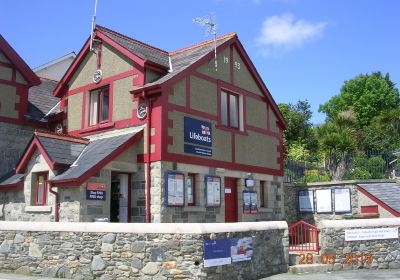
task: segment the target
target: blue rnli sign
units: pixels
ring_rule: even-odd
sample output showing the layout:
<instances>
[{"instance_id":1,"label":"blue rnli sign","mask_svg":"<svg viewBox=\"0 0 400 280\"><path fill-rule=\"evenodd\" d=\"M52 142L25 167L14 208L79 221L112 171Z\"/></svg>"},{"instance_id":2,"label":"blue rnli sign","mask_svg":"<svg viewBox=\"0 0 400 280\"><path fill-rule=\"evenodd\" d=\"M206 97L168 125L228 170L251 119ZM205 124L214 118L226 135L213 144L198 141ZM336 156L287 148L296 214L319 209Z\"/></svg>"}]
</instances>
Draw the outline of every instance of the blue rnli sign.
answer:
<instances>
[{"instance_id":1,"label":"blue rnli sign","mask_svg":"<svg viewBox=\"0 0 400 280\"><path fill-rule=\"evenodd\" d=\"M211 147L212 145L212 126L210 122L203 121L195 119L188 117L184 116L184 142L189 143L191 143L199 145Z\"/></svg>"}]
</instances>

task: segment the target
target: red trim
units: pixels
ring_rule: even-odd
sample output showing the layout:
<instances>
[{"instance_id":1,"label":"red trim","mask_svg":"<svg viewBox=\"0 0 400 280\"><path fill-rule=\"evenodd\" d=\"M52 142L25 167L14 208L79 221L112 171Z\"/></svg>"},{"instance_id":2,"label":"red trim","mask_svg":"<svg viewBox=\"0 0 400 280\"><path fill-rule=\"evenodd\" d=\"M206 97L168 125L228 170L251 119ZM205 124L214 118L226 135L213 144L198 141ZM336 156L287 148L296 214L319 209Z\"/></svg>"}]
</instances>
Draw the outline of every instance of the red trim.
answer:
<instances>
[{"instance_id":1,"label":"red trim","mask_svg":"<svg viewBox=\"0 0 400 280\"><path fill-rule=\"evenodd\" d=\"M383 202L373 195L371 194L360 186L357 186L357 190L372 200L387 211L393 215L397 217L400 217L400 213L395 210Z\"/></svg>"},{"instance_id":2,"label":"red trim","mask_svg":"<svg viewBox=\"0 0 400 280\"><path fill-rule=\"evenodd\" d=\"M97 46L98 49L97 54L97 69L101 69L102 55L102 44L100 41Z\"/></svg>"},{"instance_id":3,"label":"red trim","mask_svg":"<svg viewBox=\"0 0 400 280\"><path fill-rule=\"evenodd\" d=\"M234 82L234 73L233 56L233 45L231 45L230 48L230 59L229 63L230 71L230 82L233 86Z\"/></svg>"},{"instance_id":4,"label":"red trim","mask_svg":"<svg viewBox=\"0 0 400 280\"><path fill-rule=\"evenodd\" d=\"M264 129L249 125L247 125L247 130L270 136L280 139L281 139L281 134L276 132L269 131Z\"/></svg>"},{"instance_id":5,"label":"red trim","mask_svg":"<svg viewBox=\"0 0 400 280\"><path fill-rule=\"evenodd\" d=\"M74 142L83 144L87 144L91 141L90 140L83 138L74 137L69 135L63 135L55 134L45 131L43 131L35 130L34 135L41 136L49 138L61 140L66 141Z\"/></svg>"},{"instance_id":6,"label":"red trim","mask_svg":"<svg viewBox=\"0 0 400 280\"><path fill-rule=\"evenodd\" d=\"M370 205L366 206L361 206L361 214L371 213L378 214L379 214L379 210L378 205Z\"/></svg>"},{"instance_id":7,"label":"red trim","mask_svg":"<svg viewBox=\"0 0 400 280\"><path fill-rule=\"evenodd\" d=\"M179 105L173 104L168 104L169 111L177 111L182 112L204 118L216 121L218 120L218 117L214 115L200 111L193 109L187 108Z\"/></svg>"},{"instance_id":8,"label":"red trim","mask_svg":"<svg viewBox=\"0 0 400 280\"><path fill-rule=\"evenodd\" d=\"M60 180L50 180L53 184L57 185L66 186L74 184L72 185L80 185L91 177L102 168L111 161L115 159L117 157L128 148L140 139L143 135L143 131L141 131L136 134L130 139L122 145L119 147L108 156L93 166L84 174L81 177L72 179Z\"/></svg>"},{"instance_id":9,"label":"red trim","mask_svg":"<svg viewBox=\"0 0 400 280\"><path fill-rule=\"evenodd\" d=\"M232 162L235 163L236 161L236 140L235 138L236 136L234 132L232 132L231 135L231 141L232 153L231 151L232 155Z\"/></svg>"},{"instance_id":10,"label":"red trim","mask_svg":"<svg viewBox=\"0 0 400 280\"><path fill-rule=\"evenodd\" d=\"M51 169L52 170L54 170L54 162L52 162L39 142L36 137L34 137L29 145L27 149L24 153L23 156L18 164L16 168L16 173L24 173L27 165L32 156L36 149L39 149L39 151L43 156Z\"/></svg>"},{"instance_id":11,"label":"red trim","mask_svg":"<svg viewBox=\"0 0 400 280\"><path fill-rule=\"evenodd\" d=\"M35 189L36 193L35 198L35 205L38 206L47 205L47 176L47 172L39 172L41 173L36 173L36 180ZM43 202L39 203L39 195L38 197L39 191L39 177L40 177L42 176L44 177L43 186L43 192L42 201Z\"/></svg>"},{"instance_id":12,"label":"red trim","mask_svg":"<svg viewBox=\"0 0 400 280\"><path fill-rule=\"evenodd\" d=\"M0 35L0 48L6 57L11 61L28 82L29 86L33 86L38 85L41 83L40 79L30 68L25 62L12 47L8 43L2 35Z\"/></svg>"}]
</instances>

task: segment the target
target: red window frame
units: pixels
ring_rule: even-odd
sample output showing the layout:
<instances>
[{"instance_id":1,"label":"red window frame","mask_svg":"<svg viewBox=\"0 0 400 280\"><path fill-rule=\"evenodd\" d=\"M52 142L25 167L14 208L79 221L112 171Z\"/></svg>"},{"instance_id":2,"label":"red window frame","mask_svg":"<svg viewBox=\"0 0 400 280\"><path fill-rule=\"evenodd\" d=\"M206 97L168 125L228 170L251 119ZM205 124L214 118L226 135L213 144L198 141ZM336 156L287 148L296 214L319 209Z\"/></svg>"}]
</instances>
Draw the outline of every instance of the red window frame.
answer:
<instances>
[{"instance_id":1,"label":"red window frame","mask_svg":"<svg viewBox=\"0 0 400 280\"><path fill-rule=\"evenodd\" d=\"M94 89L89 92L89 99L88 120L88 126L93 126L109 122L110 118L110 90L108 85L101 88ZM98 92L97 99L97 111L96 122L92 124L90 122L92 105L92 101L93 95ZM108 115L107 119L102 120L103 114L103 101L104 91L107 90L108 96Z\"/></svg>"},{"instance_id":2,"label":"red window frame","mask_svg":"<svg viewBox=\"0 0 400 280\"><path fill-rule=\"evenodd\" d=\"M265 202L265 190L266 182L264 181L260 181L260 208L264 208L266 207Z\"/></svg>"},{"instance_id":3,"label":"red window frame","mask_svg":"<svg viewBox=\"0 0 400 280\"><path fill-rule=\"evenodd\" d=\"M189 206L195 206L196 198L196 194L195 196L196 191L195 174L191 173L188 173L187 177L190 178L191 178L192 186L191 184L192 188L192 192L193 202L191 203L186 204Z\"/></svg>"},{"instance_id":4,"label":"red window frame","mask_svg":"<svg viewBox=\"0 0 400 280\"><path fill-rule=\"evenodd\" d=\"M35 192L35 206L40 206L47 205L47 173L36 173ZM43 177L42 176L44 177L43 186L43 190L42 203L39 202L39 177Z\"/></svg>"},{"instance_id":5,"label":"red window frame","mask_svg":"<svg viewBox=\"0 0 400 280\"><path fill-rule=\"evenodd\" d=\"M371 214L371 213L374 214L379 214L379 209L378 205L370 205L368 206L361 206L361 214L368 214L366 213Z\"/></svg>"},{"instance_id":6,"label":"red window frame","mask_svg":"<svg viewBox=\"0 0 400 280\"><path fill-rule=\"evenodd\" d=\"M239 130L241 122L239 105L240 100L239 95L231 92L230 91L222 90L222 92L226 94L227 98L226 99L227 103L226 104L226 115L227 123L225 124L222 123L222 106L225 106L222 102L222 97L220 97L221 102L221 106L220 110L221 114L221 125L227 127L231 129ZM236 104L237 122L237 126L232 126L231 113L231 109L230 102L231 98L235 98L236 100Z\"/></svg>"}]
</instances>

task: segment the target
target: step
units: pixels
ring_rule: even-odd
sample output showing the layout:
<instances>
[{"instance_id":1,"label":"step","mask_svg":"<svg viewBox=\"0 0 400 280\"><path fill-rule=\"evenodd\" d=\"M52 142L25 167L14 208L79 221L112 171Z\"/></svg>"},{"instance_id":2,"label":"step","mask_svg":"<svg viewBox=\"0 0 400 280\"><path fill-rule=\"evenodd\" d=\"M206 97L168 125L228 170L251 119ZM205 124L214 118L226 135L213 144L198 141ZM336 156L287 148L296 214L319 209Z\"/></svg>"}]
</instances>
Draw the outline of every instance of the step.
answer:
<instances>
[{"instance_id":1,"label":"step","mask_svg":"<svg viewBox=\"0 0 400 280\"><path fill-rule=\"evenodd\" d=\"M330 271L332 271L333 267L332 265L315 263L314 264L310 264L294 265L289 267L289 272L295 274L318 273L322 273Z\"/></svg>"}]
</instances>

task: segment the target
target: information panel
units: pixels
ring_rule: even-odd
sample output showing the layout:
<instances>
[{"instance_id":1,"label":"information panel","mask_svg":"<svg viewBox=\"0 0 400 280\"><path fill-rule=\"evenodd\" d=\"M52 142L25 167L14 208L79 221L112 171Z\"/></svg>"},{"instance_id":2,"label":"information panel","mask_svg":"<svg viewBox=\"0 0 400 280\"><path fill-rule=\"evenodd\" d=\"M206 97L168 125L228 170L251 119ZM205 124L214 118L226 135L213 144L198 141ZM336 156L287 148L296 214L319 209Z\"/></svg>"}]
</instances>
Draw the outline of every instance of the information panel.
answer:
<instances>
[{"instance_id":1,"label":"information panel","mask_svg":"<svg viewBox=\"0 0 400 280\"><path fill-rule=\"evenodd\" d=\"M315 191L316 197L316 209L317 213L332 213L332 194L331 189L319 189Z\"/></svg>"},{"instance_id":2,"label":"information panel","mask_svg":"<svg viewBox=\"0 0 400 280\"><path fill-rule=\"evenodd\" d=\"M231 256L231 240L227 239L219 239L215 240L204 240L204 267L221 266L219 265L231 264L232 261Z\"/></svg>"},{"instance_id":3,"label":"information panel","mask_svg":"<svg viewBox=\"0 0 400 280\"><path fill-rule=\"evenodd\" d=\"M205 187L206 195L206 206L220 206L221 202L221 181L220 177L212 176L205 176L205 181L206 189Z\"/></svg>"},{"instance_id":4,"label":"information panel","mask_svg":"<svg viewBox=\"0 0 400 280\"><path fill-rule=\"evenodd\" d=\"M245 237L241 238L232 238L231 241L231 254L232 262L238 262L251 260L253 253L253 242L252 237Z\"/></svg>"},{"instance_id":5,"label":"information panel","mask_svg":"<svg viewBox=\"0 0 400 280\"><path fill-rule=\"evenodd\" d=\"M88 182L87 184L86 197L87 200L106 200L106 185L103 183L92 182Z\"/></svg>"},{"instance_id":6,"label":"information panel","mask_svg":"<svg viewBox=\"0 0 400 280\"><path fill-rule=\"evenodd\" d=\"M166 173L166 205L169 206L184 206L184 178L183 174L177 173Z\"/></svg>"},{"instance_id":7,"label":"information panel","mask_svg":"<svg viewBox=\"0 0 400 280\"><path fill-rule=\"evenodd\" d=\"M351 207L351 198L350 189L346 188L336 188L338 189L334 189L334 204L335 208L334 208L336 213L350 213L352 212Z\"/></svg>"},{"instance_id":8,"label":"information panel","mask_svg":"<svg viewBox=\"0 0 400 280\"><path fill-rule=\"evenodd\" d=\"M257 192L253 191L243 191L242 195L243 197L243 213L248 214L253 213L257 213Z\"/></svg>"},{"instance_id":9,"label":"information panel","mask_svg":"<svg viewBox=\"0 0 400 280\"><path fill-rule=\"evenodd\" d=\"M299 191L298 194L298 198L299 212L302 213L313 213L314 211L314 192L311 190L306 190L302 191Z\"/></svg>"},{"instance_id":10,"label":"information panel","mask_svg":"<svg viewBox=\"0 0 400 280\"><path fill-rule=\"evenodd\" d=\"M397 239L399 238L398 227L394 227L396 228L370 228L350 229L346 229L345 232L345 241L371 240L388 239Z\"/></svg>"}]
</instances>

